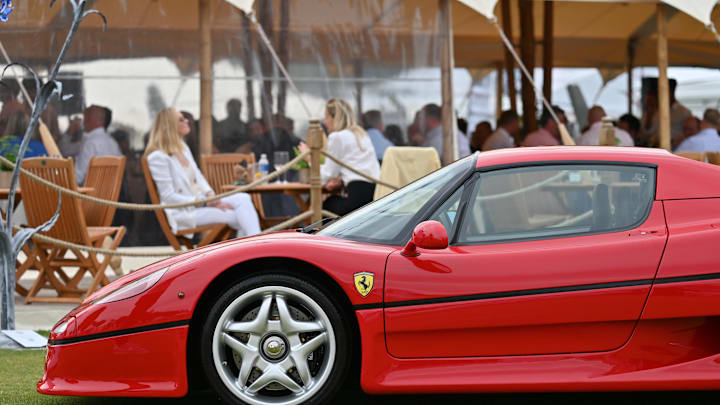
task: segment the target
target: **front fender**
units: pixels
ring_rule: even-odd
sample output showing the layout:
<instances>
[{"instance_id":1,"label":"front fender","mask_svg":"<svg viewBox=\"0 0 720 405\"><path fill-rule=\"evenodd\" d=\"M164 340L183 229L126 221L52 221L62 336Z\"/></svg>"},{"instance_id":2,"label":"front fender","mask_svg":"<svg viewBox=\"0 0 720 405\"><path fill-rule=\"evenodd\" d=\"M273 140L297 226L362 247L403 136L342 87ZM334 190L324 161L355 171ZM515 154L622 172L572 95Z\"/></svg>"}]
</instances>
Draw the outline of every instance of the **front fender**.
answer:
<instances>
[{"instance_id":1,"label":"front fender","mask_svg":"<svg viewBox=\"0 0 720 405\"><path fill-rule=\"evenodd\" d=\"M146 292L124 300L103 304L87 303L71 313L76 319L78 337L170 323L189 322L205 290L217 277L228 271L257 271L257 269L243 268L243 263L269 258L284 258L302 261L323 271L338 284L353 305L381 304L386 257L398 247L367 244L311 235L293 237L285 238L247 238L234 243L223 244L213 249L209 249L174 263L160 281ZM374 286L365 298L356 290L353 275L362 272L374 273ZM161 261L144 270L142 275L165 266L166 261Z\"/></svg>"}]
</instances>

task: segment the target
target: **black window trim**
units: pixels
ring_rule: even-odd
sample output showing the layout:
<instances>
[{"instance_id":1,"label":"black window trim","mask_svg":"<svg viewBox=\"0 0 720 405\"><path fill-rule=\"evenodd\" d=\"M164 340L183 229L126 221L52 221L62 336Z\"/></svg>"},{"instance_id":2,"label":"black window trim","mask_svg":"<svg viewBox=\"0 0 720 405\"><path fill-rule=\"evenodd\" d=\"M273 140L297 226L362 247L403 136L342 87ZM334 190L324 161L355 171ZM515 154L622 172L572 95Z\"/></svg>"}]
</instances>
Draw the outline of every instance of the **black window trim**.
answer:
<instances>
[{"instance_id":1,"label":"black window trim","mask_svg":"<svg viewBox=\"0 0 720 405\"><path fill-rule=\"evenodd\" d=\"M634 229L646 222L652 210L653 202L656 201L657 191L657 164L644 162L608 161L582 160L570 160L556 161L550 160L546 161L519 162L481 167L475 169L475 173L485 173L495 171L524 167L578 165L607 166L620 166L643 167L653 169L653 194L643 216L636 222L626 227L607 230L594 231L585 232L522 238L499 239L490 241L468 242L458 242L459 232L453 232L452 239L450 246L476 246L522 242L566 238L623 232ZM472 176L467 183L467 187L463 194L462 200L466 207L469 202L468 190L472 190L480 176ZM465 220L466 209L463 209L454 228L459 231L461 225Z\"/></svg>"}]
</instances>

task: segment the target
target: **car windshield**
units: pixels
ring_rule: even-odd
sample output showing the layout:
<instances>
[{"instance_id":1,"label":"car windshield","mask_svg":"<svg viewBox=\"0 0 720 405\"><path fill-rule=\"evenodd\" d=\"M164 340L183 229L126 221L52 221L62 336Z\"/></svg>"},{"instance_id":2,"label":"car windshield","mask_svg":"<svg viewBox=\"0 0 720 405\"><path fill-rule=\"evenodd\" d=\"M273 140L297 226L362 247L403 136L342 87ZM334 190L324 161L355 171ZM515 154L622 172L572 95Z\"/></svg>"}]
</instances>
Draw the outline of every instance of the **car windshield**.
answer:
<instances>
[{"instance_id":1,"label":"car windshield","mask_svg":"<svg viewBox=\"0 0 720 405\"><path fill-rule=\"evenodd\" d=\"M397 244L396 240L414 217L432 198L449 186L457 182L462 175L470 170L474 160L472 155L432 173L400 189L347 215L318 232L318 234L338 238L381 244Z\"/></svg>"}]
</instances>

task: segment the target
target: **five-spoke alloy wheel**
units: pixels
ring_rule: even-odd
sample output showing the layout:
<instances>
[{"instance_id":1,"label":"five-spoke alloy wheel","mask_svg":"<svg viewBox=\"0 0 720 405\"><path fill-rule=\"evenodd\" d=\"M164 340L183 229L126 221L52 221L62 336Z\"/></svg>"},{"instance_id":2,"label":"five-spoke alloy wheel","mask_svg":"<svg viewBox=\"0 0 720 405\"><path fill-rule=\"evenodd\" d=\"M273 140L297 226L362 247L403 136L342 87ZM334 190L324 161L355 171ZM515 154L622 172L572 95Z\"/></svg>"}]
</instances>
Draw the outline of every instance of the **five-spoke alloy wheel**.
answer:
<instances>
[{"instance_id":1,"label":"five-spoke alloy wheel","mask_svg":"<svg viewBox=\"0 0 720 405\"><path fill-rule=\"evenodd\" d=\"M269 274L254 277L237 284L224 293L212 308L203 329L202 360L208 379L219 394L228 402L262 405L279 404L323 403L333 396L346 375L349 361L347 327L341 318L336 304L324 293L312 284L288 275Z\"/></svg>"}]
</instances>

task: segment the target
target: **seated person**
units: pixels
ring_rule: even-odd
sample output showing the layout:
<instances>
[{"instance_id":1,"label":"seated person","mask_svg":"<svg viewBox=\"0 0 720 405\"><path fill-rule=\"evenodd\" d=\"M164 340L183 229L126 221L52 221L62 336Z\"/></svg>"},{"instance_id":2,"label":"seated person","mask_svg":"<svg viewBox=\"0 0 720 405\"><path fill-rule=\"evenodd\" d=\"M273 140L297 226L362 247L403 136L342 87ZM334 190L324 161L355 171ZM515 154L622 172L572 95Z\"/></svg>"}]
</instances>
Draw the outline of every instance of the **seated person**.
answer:
<instances>
[{"instance_id":1,"label":"seated person","mask_svg":"<svg viewBox=\"0 0 720 405\"><path fill-rule=\"evenodd\" d=\"M162 205L189 202L207 198L215 194L197 166L183 138L191 132L187 118L171 107L159 112L153 126L145 153L152 178L156 185ZM165 209L169 224L173 233L186 229L224 222L237 231L237 236L248 236L260 233L259 218L249 195L245 193L238 193L210 203L205 206Z\"/></svg>"},{"instance_id":2,"label":"seated person","mask_svg":"<svg viewBox=\"0 0 720 405\"><path fill-rule=\"evenodd\" d=\"M696 134L685 139L675 150L676 153L681 152L696 152L700 153L709 152L720 152L720 137L718 133L718 127L720 127L720 112L716 109L708 108L704 113L703 118L700 124L700 131Z\"/></svg>"},{"instance_id":3,"label":"seated person","mask_svg":"<svg viewBox=\"0 0 720 405\"><path fill-rule=\"evenodd\" d=\"M356 123L354 113L348 103L342 100L331 99L326 106L324 123L330 133L328 137L327 148L328 153L359 171L373 178L379 178L380 168L373 145L368 134ZM320 170L323 183L327 191L340 191L344 185L348 196L334 195L327 198L323 204L323 208L338 215L344 215L372 201L375 189L375 184L336 163L330 159L326 159ZM302 143L300 148L303 153L308 147Z\"/></svg>"},{"instance_id":4,"label":"seated person","mask_svg":"<svg viewBox=\"0 0 720 405\"><path fill-rule=\"evenodd\" d=\"M89 167L90 161L93 157L106 156L123 156L123 155L115 139L110 136L107 131L111 121L111 112L108 108L96 105L92 105L84 110L83 120L83 124L85 132L82 139L82 146L75 160L75 173L77 184L80 185L84 183Z\"/></svg>"}]
</instances>

